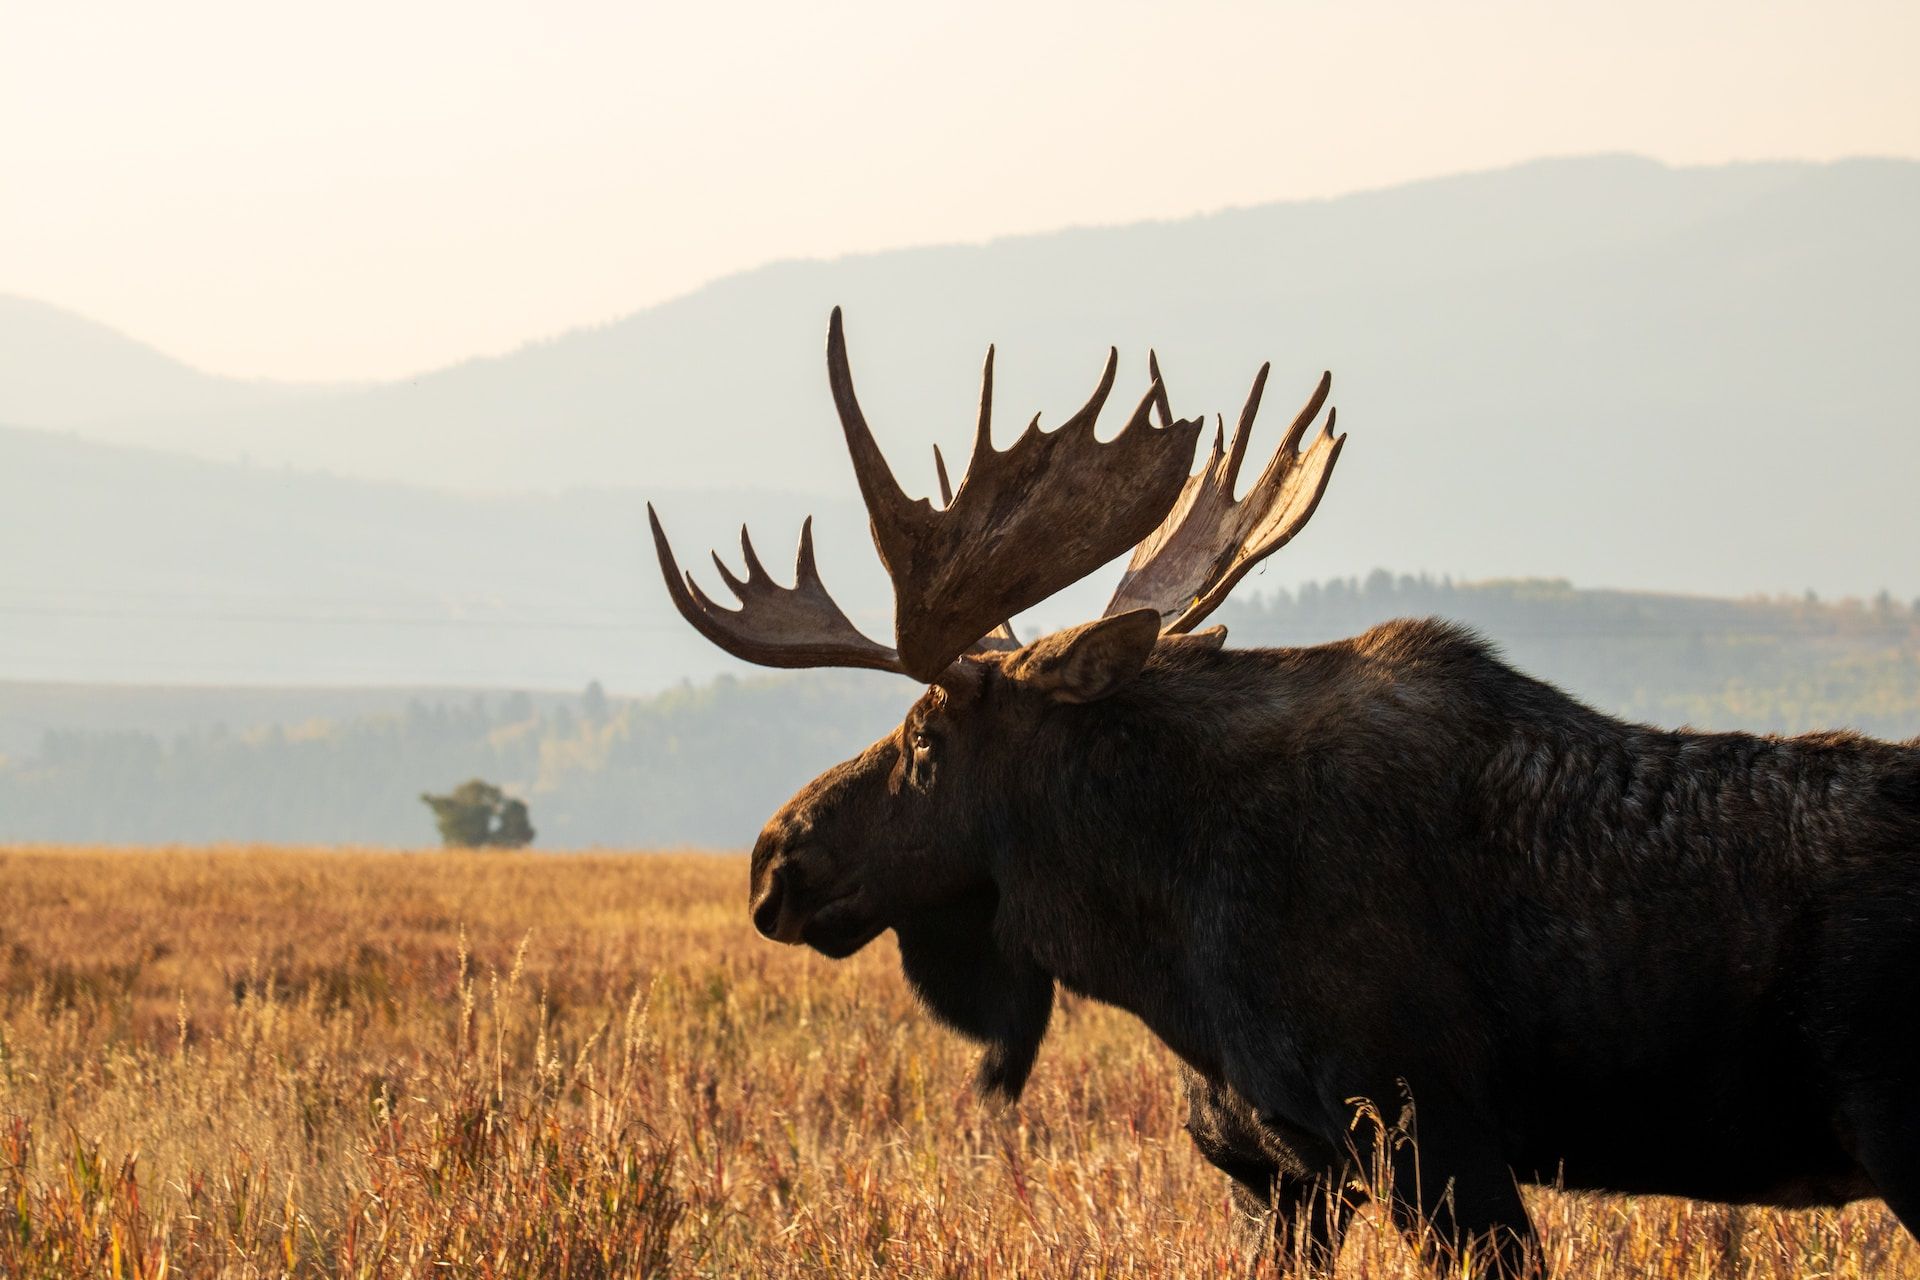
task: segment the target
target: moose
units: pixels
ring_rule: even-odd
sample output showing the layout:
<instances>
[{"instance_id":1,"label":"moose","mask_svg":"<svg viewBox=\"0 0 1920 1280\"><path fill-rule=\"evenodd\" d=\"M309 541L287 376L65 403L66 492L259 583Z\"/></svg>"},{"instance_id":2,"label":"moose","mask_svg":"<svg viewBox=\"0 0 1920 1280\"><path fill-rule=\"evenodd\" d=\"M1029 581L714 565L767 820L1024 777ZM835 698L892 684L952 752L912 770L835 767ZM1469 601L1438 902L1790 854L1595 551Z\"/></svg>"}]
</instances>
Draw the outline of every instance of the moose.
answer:
<instances>
[{"instance_id":1,"label":"moose","mask_svg":"<svg viewBox=\"0 0 1920 1280\"><path fill-rule=\"evenodd\" d=\"M1542 1266L1521 1183L1799 1208L1881 1197L1910 1233L1920 1231L1920 747L1837 732L1788 737L1664 730L1618 721L1505 664L1481 638L1443 621L1393 621L1341 642L1292 649L1227 649L1222 629L1195 630L1250 568L1295 536L1314 513L1343 446L1332 412L1307 444L1331 386L1324 375L1246 495L1234 495L1269 368L1261 368L1229 444L1220 429L1192 475L1201 421L1175 419L1155 359L1149 390L1115 437L1098 440L1094 425L1116 377L1113 352L1088 404L1053 432L1032 424L1003 452L991 440L993 351L988 351L971 461L956 491L938 458L942 506L907 497L884 460L856 398L838 309L827 333L828 380L879 554L895 588L894 647L862 635L824 589L804 524L792 588L768 576L743 529L744 579L713 557L740 607L721 607L681 570L650 506L656 549L675 607L708 639L740 659L776 667L842 666L899 672L927 685L897 730L801 789L765 826L750 856L750 919L762 935L842 959L892 929L906 978L932 1016L985 1047L976 1082L985 1095L1017 1099L1037 1058L1058 986L1133 1012L1184 1064L1194 1141L1273 1221L1273 1246L1317 1271L1331 1265L1363 1186L1388 1187L1386 1208L1438 1268L1530 1275ZM1102 618L1022 643L1007 620L1133 549Z\"/></svg>"}]
</instances>

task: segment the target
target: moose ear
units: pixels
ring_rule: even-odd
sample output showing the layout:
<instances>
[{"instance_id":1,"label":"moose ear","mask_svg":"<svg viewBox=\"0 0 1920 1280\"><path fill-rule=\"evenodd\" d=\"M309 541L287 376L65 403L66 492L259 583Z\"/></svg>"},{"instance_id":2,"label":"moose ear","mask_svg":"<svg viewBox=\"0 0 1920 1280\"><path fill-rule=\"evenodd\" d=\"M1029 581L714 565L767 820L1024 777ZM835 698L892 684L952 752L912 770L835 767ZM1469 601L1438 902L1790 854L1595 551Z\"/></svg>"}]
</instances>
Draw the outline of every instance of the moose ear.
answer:
<instances>
[{"instance_id":1,"label":"moose ear","mask_svg":"<svg viewBox=\"0 0 1920 1280\"><path fill-rule=\"evenodd\" d=\"M1143 608L1081 625L1040 638L1023 648L1009 660L1004 670L1009 677L1062 703L1088 703L1107 698L1139 673L1160 635L1160 617L1155 609Z\"/></svg>"}]
</instances>

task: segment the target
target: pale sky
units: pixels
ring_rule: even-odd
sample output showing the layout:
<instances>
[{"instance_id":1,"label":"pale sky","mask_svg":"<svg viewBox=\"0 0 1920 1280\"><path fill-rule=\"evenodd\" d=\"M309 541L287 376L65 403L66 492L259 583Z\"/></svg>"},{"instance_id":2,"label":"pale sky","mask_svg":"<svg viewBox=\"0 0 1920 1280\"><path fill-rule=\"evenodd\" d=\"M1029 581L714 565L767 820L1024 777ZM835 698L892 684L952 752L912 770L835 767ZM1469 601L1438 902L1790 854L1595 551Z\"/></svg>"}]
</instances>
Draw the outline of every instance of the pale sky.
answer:
<instances>
[{"instance_id":1,"label":"pale sky","mask_svg":"<svg viewBox=\"0 0 1920 1280\"><path fill-rule=\"evenodd\" d=\"M0 289L81 311L212 372L308 379L393 377L606 320L764 261L1161 217L1287 198L1316 197L1551 155L1628 150L1675 163L1920 153L1920 2L1884 0L1549 3L1544 0L1338 0L1282 4L1200 3L486 3L0 0Z\"/></svg>"}]
</instances>

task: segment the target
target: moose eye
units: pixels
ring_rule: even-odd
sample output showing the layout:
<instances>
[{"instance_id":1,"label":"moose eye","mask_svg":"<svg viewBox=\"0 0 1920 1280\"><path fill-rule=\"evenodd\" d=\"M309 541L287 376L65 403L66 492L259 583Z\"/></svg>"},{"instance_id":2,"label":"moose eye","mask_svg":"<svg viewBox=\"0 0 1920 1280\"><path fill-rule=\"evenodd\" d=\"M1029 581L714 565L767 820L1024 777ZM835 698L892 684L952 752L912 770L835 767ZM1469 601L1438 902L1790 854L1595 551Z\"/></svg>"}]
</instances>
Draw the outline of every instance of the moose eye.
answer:
<instances>
[{"instance_id":1,"label":"moose eye","mask_svg":"<svg viewBox=\"0 0 1920 1280\"><path fill-rule=\"evenodd\" d=\"M931 750L933 743L931 737L924 732L916 731L911 737L911 745L916 754L922 754Z\"/></svg>"}]
</instances>

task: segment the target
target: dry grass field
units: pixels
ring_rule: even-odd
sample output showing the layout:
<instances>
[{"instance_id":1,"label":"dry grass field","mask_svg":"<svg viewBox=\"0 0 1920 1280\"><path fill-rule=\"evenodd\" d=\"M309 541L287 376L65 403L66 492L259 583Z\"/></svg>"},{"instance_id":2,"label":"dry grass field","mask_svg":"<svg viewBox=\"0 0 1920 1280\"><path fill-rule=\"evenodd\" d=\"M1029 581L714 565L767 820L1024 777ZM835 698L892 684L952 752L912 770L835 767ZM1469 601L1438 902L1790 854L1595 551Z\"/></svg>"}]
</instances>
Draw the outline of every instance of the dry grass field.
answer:
<instances>
[{"instance_id":1,"label":"dry grass field","mask_svg":"<svg viewBox=\"0 0 1920 1280\"><path fill-rule=\"evenodd\" d=\"M865 1276L1198 1277L1261 1273L1223 1179L1191 1151L1172 1062L1136 1023L1108 1008L1067 1000L1024 1102L998 1113L970 1097L971 1051L916 1010L887 941L842 965L758 941L743 918L745 860L735 857L396 854L242 848L120 851L16 848L0 850L0 1268L3 1276ZM1920 1255L1876 1203L1837 1213L1788 1214L1538 1193L1532 1203L1562 1277L1920 1277ZM1420 1268L1392 1231L1363 1216L1342 1255L1342 1276L1414 1277Z\"/></svg>"}]
</instances>

